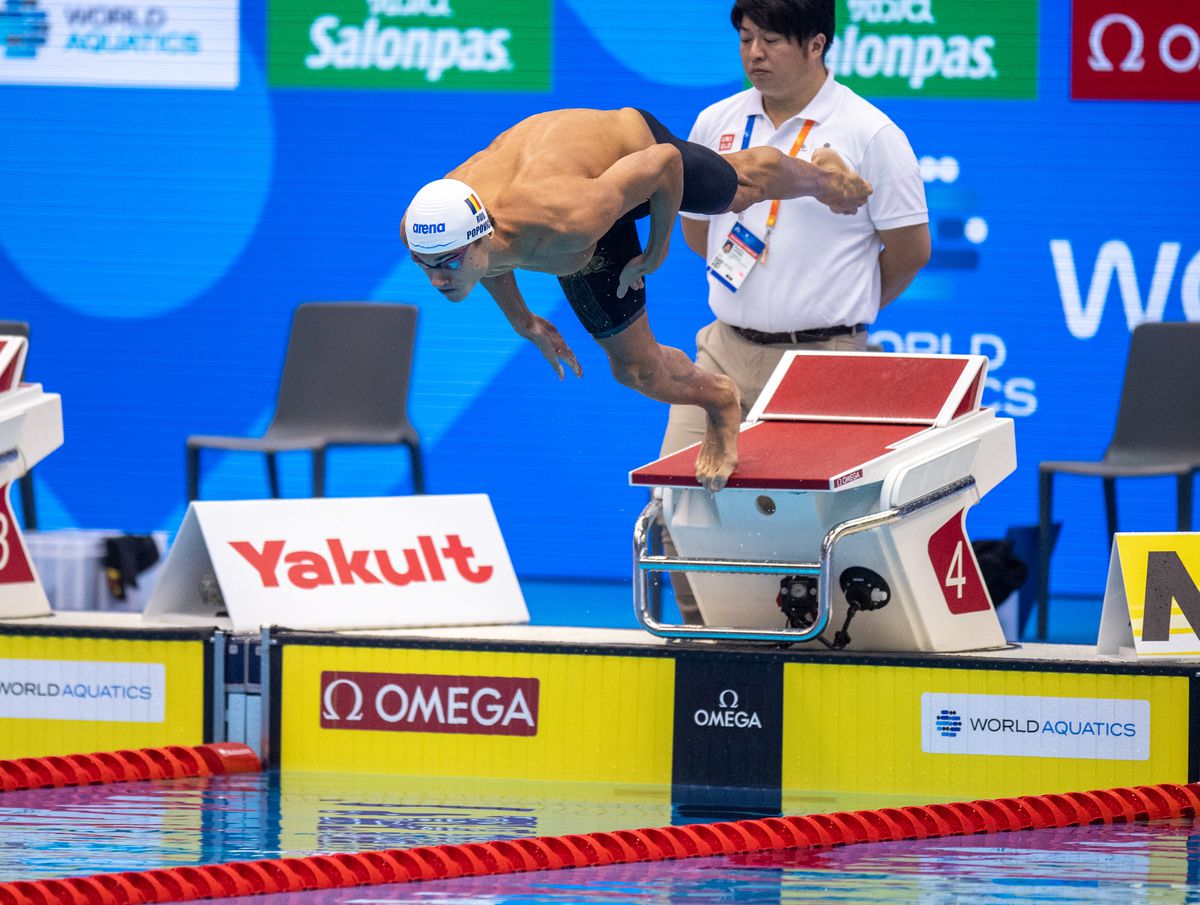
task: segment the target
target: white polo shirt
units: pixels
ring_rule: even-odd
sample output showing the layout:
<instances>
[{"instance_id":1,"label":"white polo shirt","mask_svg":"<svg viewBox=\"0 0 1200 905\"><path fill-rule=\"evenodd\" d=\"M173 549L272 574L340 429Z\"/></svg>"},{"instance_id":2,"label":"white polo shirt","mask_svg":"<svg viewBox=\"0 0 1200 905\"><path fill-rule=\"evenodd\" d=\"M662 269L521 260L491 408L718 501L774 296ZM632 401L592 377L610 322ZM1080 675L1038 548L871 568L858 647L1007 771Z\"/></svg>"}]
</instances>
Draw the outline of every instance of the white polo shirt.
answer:
<instances>
[{"instance_id":1,"label":"white polo shirt","mask_svg":"<svg viewBox=\"0 0 1200 905\"><path fill-rule=\"evenodd\" d=\"M928 222L924 188L917 161L906 136L884 113L835 80L831 72L815 97L803 110L776 129L763 109L761 93L752 88L714 104L700 113L688 139L723 154L740 151L749 116L754 118L749 147L768 145L788 154L806 119L816 122L797 156L808 161L814 150L827 144L873 186L869 202L854 215L835 214L813 198L783 200L769 242L767 261L756 265L736 294L709 276L709 304L716 317L729 324L767 332L797 331L873 322L878 314L880 295L879 256L881 245L875 232ZM685 217L710 220L707 260L711 260L740 216L731 213L709 216L688 213ZM742 222L762 238L771 205L767 200L741 213Z\"/></svg>"}]
</instances>

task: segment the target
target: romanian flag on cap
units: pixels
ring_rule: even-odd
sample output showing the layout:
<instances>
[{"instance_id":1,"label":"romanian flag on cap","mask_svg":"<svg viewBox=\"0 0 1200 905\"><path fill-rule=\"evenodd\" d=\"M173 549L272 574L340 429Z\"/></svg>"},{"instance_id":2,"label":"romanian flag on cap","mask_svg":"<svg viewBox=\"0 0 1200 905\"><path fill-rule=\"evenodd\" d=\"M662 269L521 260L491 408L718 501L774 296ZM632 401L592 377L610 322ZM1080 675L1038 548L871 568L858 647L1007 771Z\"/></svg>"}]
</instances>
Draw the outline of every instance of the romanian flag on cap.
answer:
<instances>
[{"instance_id":1,"label":"romanian flag on cap","mask_svg":"<svg viewBox=\"0 0 1200 905\"><path fill-rule=\"evenodd\" d=\"M465 200L465 202L472 214L478 214L482 208L482 204L474 193L471 193Z\"/></svg>"}]
</instances>

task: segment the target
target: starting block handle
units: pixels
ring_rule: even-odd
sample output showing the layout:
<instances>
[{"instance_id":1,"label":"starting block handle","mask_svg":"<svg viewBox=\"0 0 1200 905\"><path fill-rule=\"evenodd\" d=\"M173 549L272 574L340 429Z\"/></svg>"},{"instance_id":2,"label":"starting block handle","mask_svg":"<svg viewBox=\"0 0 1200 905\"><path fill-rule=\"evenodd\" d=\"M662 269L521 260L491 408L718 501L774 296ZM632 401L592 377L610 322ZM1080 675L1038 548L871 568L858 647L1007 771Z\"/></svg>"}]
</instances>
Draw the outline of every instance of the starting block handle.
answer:
<instances>
[{"instance_id":1,"label":"starting block handle","mask_svg":"<svg viewBox=\"0 0 1200 905\"><path fill-rule=\"evenodd\" d=\"M644 629L658 637L682 639L756 641L799 643L815 639L826 629L832 613L834 551L838 543L846 537L902 520L948 498L967 492L976 486L974 476L966 476L899 506L836 524L822 539L819 563L777 563L740 560L690 559L648 554L653 529L662 514L661 499L653 498L643 510L635 525L633 542L634 552L633 592L635 617ZM809 629L745 629L717 626L698 626L664 623L651 611L649 589L650 573L663 571L817 575L818 581L818 607L815 622Z\"/></svg>"}]
</instances>

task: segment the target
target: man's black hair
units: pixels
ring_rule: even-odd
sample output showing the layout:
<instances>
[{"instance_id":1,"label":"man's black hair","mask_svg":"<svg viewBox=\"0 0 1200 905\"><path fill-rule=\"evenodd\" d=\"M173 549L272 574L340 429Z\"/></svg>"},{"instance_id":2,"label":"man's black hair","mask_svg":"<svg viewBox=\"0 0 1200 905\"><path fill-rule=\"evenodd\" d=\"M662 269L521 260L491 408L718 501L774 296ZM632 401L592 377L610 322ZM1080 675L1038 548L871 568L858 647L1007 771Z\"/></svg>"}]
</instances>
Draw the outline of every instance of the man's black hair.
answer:
<instances>
[{"instance_id":1,"label":"man's black hair","mask_svg":"<svg viewBox=\"0 0 1200 905\"><path fill-rule=\"evenodd\" d=\"M835 0L735 0L729 16L734 29L740 30L744 19L748 18L760 28L793 39L802 44L818 34L824 34L826 41L823 53L827 53L834 36L836 15L835 10Z\"/></svg>"}]
</instances>

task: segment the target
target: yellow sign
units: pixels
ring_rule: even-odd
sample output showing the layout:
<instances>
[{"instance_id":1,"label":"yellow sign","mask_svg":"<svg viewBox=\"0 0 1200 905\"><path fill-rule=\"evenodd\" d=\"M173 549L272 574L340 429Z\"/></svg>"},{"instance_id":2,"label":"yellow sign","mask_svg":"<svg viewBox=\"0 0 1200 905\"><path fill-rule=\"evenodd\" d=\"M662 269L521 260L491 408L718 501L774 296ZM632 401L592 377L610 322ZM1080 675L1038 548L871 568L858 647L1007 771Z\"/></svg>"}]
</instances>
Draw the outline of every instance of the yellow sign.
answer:
<instances>
[{"instance_id":1,"label":"yellow sign","mask_svg":"<svg viewBox=\"0 0 1200 905\"><path fill-rule=\"evenodd\" d=\"M205 695L204 640L150 640L52 635L0 635L0 758L88 753L174 744L191 745L204 743Z\"/></svg>"},{"instance_id":2,"label":"yellow sign","mask_svg":"<svg viewBox=\"0 0 1200 905\"><path fill-rule=\"evenodd\" d=\"M800 663L787 663L784 672L783 784L786 810L791 796L804 790L921 795L929 801L1070 791L1188 780L1189 678L1124 674Z\"/></svg>"},{"instance_id":3,"label":"yellow sign","mask_svg":"<svg viewBox=\"0 0 1200 905\"><path fill-rule=\"evenodd\" d=\"M1122 648L1134 647L1138 657L1159 658L1187 658L1200 656L1200 533L1173 533L1151 534L1116 534L1108 573L1098 646L1101 654L1119 654Z\"/></svg>"},{"instance_id":4,"label":"yellow sign","mask_svg":"<svg viewBox=\"0 0 1200 905\"><path fill-rule=\"evenodd\" d=\"M665 784L671 781L675 663L668 658L496 651L345 647L295 644L283 646L280 736L281 766L286 770L353 772L419 776Z\"/></svg>"}]
</instances>

